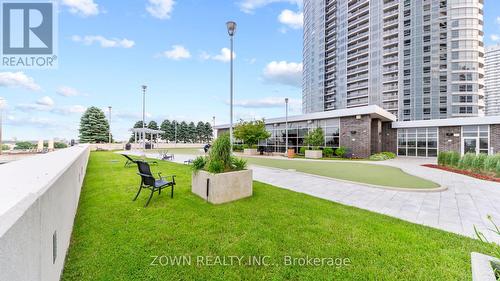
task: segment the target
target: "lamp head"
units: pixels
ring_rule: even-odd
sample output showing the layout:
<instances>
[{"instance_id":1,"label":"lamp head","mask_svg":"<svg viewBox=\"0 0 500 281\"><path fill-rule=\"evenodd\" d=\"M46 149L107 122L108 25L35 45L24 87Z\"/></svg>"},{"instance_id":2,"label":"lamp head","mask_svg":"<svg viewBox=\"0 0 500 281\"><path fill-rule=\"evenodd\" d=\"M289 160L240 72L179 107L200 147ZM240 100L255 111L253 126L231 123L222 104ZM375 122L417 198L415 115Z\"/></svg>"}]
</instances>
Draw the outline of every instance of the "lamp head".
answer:
<instances>
[{"instance_id":1,"label":"lamp head","mask_svg":"<svg viewBox=\"0 0 500 281\"><path fill-rule=\"evenodd\" d=\"M285 103L288 103L289 102L289 98L285 98Z\"/></svg>"},{"instance_id":2,"label":"lamp head","mask_svg":"<svg viewBox=\"0 0 500 281\"><path fill-rule=\"evenodd\" d=\"M147 86L146 85L142 85L141 87L144 92L147 88Z\"/></svg>"},{"instance_id":3,"label":"lamp head","mask_svg":"<svg viewBox=\"0 0 500 281\"><path fill-rule=\"evenodd\" d=\"M235 34L237 24L233 21L228 21L226 24L229 36L234 36L234 32Z\"/></svg>"}]
</instances>

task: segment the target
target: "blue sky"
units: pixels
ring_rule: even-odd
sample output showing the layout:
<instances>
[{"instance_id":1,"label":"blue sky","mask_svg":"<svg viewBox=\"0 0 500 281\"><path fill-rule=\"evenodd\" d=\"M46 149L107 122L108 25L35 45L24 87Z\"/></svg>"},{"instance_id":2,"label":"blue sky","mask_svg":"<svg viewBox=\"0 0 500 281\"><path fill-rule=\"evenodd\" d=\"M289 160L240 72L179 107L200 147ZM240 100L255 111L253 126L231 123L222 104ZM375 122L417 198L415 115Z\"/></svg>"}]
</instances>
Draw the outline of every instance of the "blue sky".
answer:
<instances>
[{"instance_id":1,"label":"blue sky","mask_svg":"<svg viewBox=\"0 0 500 281\"><path fill-rule=\"evenodd\" d=\"M291 114L300 114L301 98L301 63L302 57L301 0L134 0L122 1L100 0L59 0L59 67L54 70L24 70L0 69L0 96L7 101L4 110L4 139L77 138L79 121L82 112L87 106L113 107L112 131L116 138L125 139L130 135L127 131L141 115L142 105L141 84L148 84L147 101L147 119L161 122L164 118L191 121L210 121L214 115L217 123L226 123L229 119L228 99L229 95L229 65L227 61L229 41L225 25L226 20L235 20L238 24L235 40L235 117L244 119L280 116L284 114L283 99L288 96L291 100ZM500 40L500 1L485 0L485 43L490 46Z\"/></svg>"}]
</instances>

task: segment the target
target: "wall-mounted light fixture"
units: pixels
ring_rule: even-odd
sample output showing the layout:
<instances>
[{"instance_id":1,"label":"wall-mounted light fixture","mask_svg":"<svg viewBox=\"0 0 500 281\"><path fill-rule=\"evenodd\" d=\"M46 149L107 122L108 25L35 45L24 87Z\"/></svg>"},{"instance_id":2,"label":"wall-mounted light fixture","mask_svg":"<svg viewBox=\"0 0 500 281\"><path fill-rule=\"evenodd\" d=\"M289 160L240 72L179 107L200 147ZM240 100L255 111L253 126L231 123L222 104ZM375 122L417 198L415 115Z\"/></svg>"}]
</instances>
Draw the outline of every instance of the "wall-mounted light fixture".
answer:
<instances>
[{"instance_id":1,"label":"wall-mounted light fixture","mask_svg":"<svg viewBox=\"0 0 500 281\"><path fill-rule=\"evenodd\" d=\"M363 117L360 115L356 115L356 119L359 120Z\"/></svg>"}]
</instances>

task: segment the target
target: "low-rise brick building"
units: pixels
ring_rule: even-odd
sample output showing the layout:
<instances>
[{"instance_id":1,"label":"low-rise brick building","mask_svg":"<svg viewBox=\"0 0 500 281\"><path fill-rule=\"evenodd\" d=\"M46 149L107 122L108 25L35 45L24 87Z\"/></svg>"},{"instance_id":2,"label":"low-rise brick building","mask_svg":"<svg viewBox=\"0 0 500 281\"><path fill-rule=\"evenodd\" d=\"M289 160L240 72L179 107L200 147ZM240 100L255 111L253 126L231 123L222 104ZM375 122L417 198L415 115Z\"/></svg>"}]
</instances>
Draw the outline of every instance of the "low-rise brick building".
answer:
<instances>
[{"instance_id":1,"label":"low-rise brick building","mask_svg":"<svg viewBox=\"0 0 500 281\"><path fill-rule=\"evenodd\" d=\"M500 153L500 116L441 119L435 120L405 121L396 121L396 116L375 105L345 109L285 117L265 119L266 128L271 134L270 138L261 142L258 146L265 147L266 151L285 153L286 141L285 124L288 123L288 148L293 149L297 152L304 146L304 138L311 129L322 127L325 136L324 147L337 148L341 146L348 148L354 157L365 158L373 154L384 151L394 152L400 156L421 157L436 157L439 151L456 151L462 153L468 152L493 154ZM216 126L218 134L228 131L229 124Z\"/></svg>"}]
</instances>

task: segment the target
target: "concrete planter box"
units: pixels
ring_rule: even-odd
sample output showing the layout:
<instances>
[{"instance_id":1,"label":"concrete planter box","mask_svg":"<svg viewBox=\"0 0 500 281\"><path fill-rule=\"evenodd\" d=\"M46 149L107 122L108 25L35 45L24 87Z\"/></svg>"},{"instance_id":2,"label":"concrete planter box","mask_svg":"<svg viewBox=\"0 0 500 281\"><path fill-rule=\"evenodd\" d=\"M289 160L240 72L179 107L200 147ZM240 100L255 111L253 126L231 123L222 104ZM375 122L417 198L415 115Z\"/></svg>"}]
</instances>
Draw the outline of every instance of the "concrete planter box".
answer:
<instances>
[{"instance_id":1,"label":"concrete planter box","mask_svg":"<svg viewBox=\"0 0 500 281\"><path fill-rule=\"evenodd\" d=\"M321 159L322 157L322 150L306 150L305 153L305 158L317 159Z\"/></svg>"},{"instance_id":2,"label":"concrete planter box","mask_svg":"<svg viewBox=\"0 0 500 281\"><path fill-rule=\"evenodd\" d=\"M257 155L259 154L257 149L244 149L244 155Z\"/></svg>"},{"instance_id":3,"label":"concrete planter box","mask_svg":"<svg viewBox=\"0 0 500 281\"><path fill-rule=\"evenodd\" d=\"M472 277L472 281L496 281L496 279L492 263L495 262L500 268L500 260L494 257L474 252L471 253Z\"/></svg>"},{"instance_id":4,"label":"concrete planter box","mask_svg":"<svg viewBox=\"0 0 500 281\"><path fill-rule=\"evenodd\" d=\"M252 170L242 170L233 172L214 174L204 171L197 171L192 174L192 192L211 203L216 204L221 204L252 196L253 188L252 184L253 179Z\"/></svg>"}]
</instances>

